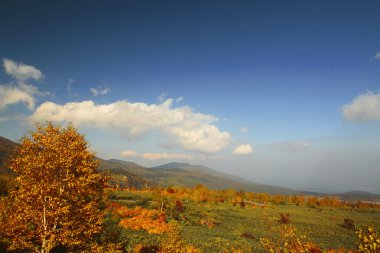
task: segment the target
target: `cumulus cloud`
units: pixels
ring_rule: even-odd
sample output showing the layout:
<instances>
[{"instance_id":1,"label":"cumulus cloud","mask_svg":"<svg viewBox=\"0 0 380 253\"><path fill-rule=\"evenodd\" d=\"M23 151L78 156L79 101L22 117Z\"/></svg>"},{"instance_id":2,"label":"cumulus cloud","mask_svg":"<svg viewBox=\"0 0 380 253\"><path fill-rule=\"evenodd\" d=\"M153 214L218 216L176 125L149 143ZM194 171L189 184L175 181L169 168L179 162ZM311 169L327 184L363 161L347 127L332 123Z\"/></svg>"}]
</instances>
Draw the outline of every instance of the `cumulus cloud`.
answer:
<instances>
[{"instance_id":1,"label":"cumulus cloud","mask_svg":"<svg viewBox=\"0 0 380 253\"><path fill-rule=\"evenodd\" d=\"M96 88L90 88L90 90L93 96L105 95L109 93L112 90L109 87L99 86Z\"/></svg>"},{"instance_id":2,"label":"cumulus cloud","mask_svg":"<svg viewBox=\"0 0 380 253\"><path fill-rule=\"evenodd\" d=\"M380 120L380 93L377 94L372 92L369 92L362 94L357 97L349 104L343 106L342 109L343 117L347 120L356 122L376 120Z\"/></svg>"},{"instance_id":3,"label":"cumulus cloud","mask_svg":"<svg viewBox=\"0 0 380 253\"><path fill-rule=\"evenodd\" d=\"M253 150L253 149L250 144L244 144L240 145L234 149L233 154L240 155L248 155L252 154Z\"/></svg>"},{"instance_id":4,"label":"cumulus cloud","mask_svg":"<svg viewBox=\"0 0 380 253\"><path fill-rule=\"evenodd\" d=\"M15 79L24 81L29 79L40 80L44 77L40 70L32 66L23 64L24 63L18 63L13 61L9 59L4 58L3 61L3 65L6 73L14 77Z\"/></svg>"},{"instance_id":5,"label":"cumulus cloud","mask_svg":"<svg viewBox=\"0 0 380 253\"><path fill-rule=\"evenodd\" d=\"M137 138L149 132L156 131L166 135L173 144L189 151L197 151L203 153L215 153L226 147L230 141L230 135L228 132L219 130L213 123L218 119L211 115L193 112L191 108L187 106L172 108L173 100L168 99L160 104L132 103L125 100L107 104L96 104L92 101L73 102L61 105L51 102L45 102L39 106L31 117L32 120L47 120L59 122L66 121L70 121L79 126L91 127L109 129L115 129L122 135L128 138Z\"/></svg>"},{"instance_id":6,"label":"cumulus cloud","mask_svg":"<svg viewBox=\"0 0 380 253\"><path fill-rule=\"evenodd\" d=\"M302 151L309 150L312 146L311 142L307 141L289 141L291 142L287 142L275 143L271 145L275 150L282 151Z\"/></svg>"},{"instance_id":7,"label":"cumulus cloud","mask_svg":"<svg viewBox=\"0 0 380 253\"><path fill-rule=\"evenodd\" d=\"M1 85L0 86L0 110L4 109L5 108L9 105L20 103L23 103L27 105L28 109L33 110L35 105L35 101L32 95L29 93L16 87Z\"/></svg>"},{"instance_id":8,"label":"cumulus cloud","mask_svg":"<svg viewBox=\"0 0 380 253\"><path fill-rule=\"evenodd\" d=\"M15 81L7 85L0 85L0 110L4 109L9 105L20 103L25 104L29 110L33 110L35 105L35 96L41 96L48 95L48 92L42 92L35 86L26 82L29 79L40 80L44 77L41 71L32 66L26 65L22 63L17 63L9 59L4 58L3 63L4 71L15 79Z\"/></svg>"}]
</instances>

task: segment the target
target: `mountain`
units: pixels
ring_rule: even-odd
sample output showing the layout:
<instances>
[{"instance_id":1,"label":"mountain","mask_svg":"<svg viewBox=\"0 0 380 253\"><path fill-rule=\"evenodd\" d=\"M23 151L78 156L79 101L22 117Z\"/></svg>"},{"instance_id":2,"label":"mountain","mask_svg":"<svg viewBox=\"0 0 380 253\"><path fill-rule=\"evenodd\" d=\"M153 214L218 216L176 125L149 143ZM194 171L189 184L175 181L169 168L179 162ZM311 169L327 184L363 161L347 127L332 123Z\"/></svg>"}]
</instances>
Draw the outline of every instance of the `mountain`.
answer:
<instances>
[{"instance_id":1,"label":"mountain","mask_svg":"<svg viewBox=\"0 0 380 253\"><path fill-rule=\"evenodd\" d=\"M151 168L154 169L181 169L189 171L200 172L202 172L213 176L225 178L240 182L247 183L253 183L249 181L233 175L217 171L207 167L200 165L193 165L186 163L179 163L173 162L171 163L170 163L154 167Z\"/></svg>"},{"instance_id":2,"label":"mountain","mask_svg":"<svg viewBox=\"0 0 380 253\"><path fill-rule=\"evenodd\" d=\"M242 189L246 191L263 192L274 194L296 194L299 192L292 189L256 183L225 173L220 172L201 165L193 165L185 163L169 163L163 165L157 166L150 169L153 173L146 176L152 179L150 180L155 180L162 185L178 185L192 187L198 184L202 184L211 189L226 189L231 188L237 190Z\"/></svg>"}]
</instances>

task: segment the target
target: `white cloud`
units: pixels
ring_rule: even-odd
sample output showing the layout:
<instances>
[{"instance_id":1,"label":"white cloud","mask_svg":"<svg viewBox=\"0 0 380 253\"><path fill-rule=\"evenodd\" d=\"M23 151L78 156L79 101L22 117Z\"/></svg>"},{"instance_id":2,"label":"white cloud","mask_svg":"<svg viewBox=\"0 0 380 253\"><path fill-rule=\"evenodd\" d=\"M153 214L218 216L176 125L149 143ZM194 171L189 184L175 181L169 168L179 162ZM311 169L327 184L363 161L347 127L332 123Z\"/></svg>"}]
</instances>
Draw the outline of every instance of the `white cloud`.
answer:
<instances>
[{"instance_id":1,"label":"white cloud","mask_svg":"<svg viewBox=\"0 0 380 253\"><path fill-rule=\"evenodd\" d=\"M302 141L291 141L287 142L275 143L271 145L275 150L282 151L303 151L308 150L312 147L312 143L308 141L300 140Z\"/></svg>"},{"instance_id":2,"label":"white cloud","mask_svg":"<svg viewBox=\"0 0 380 253\"><path fill-rule=\"evenodd\" d=\"M96 88L90 88L90 90L94 97L95 96L104 95L108 94L111 90L109 87L99 86Z\"/></svg>"},{"instance_id":3,"label":"white cloud","mask_svg":"<svg viewBox=\"0 0 380 253\"><path fill-rule=\"evenodd\" d=\"M380 120L380 93L376 94L377 93L369 92L362 94L357 97L349 104L343 106L342 109L343 116L346 120L359 122L362 121Z\"/></svg>"},{"instance_id":4,"label":"white cloud","mask_svg":"<svg viewBox=\"0 0 380 253\"><path fill-rule=\"evenodd\" d=\"M137 152L132 150L126 150L128 151L123 151L121 154L121 156L126 157L135 157L137 156Z\"/></svg>"},{"instance_id":5,"label":"white cloud","mask_svg":"<svg viewBox=\"0 0 380 253\"><path fill-rule=\"evenodd\" d=\"M18 84L19 88L28 93L32 95L44 96L51 95L51 93L49 92L43 92L39 91L38 87L34 86L35 85L28 84L22 81L20 81L16 84Z\"/></svg>"},{"instance_id":6,"label":"white cloud","mask_svg":"<svg viewBox=\"0 0 380 253\"><path fill-rule=\"evenodd\" d=\"M44 77L40 70L32 66L23 64L24 63L18 63L13 61L9 59L4 58L3 61L3 65L6 73L14 77L15 79L24 81L28 79L40 80Z\"/></svg>"},{"instance_id":7,"label":"white cloud","mask_svg":"<svg viewBox=\"0 0 380 253\"><path fill-rule=\"evenodd\" d=\"M4 109L5 108L9 105L20 103L22 103L26 104L29 110L33 110L35 105L35 101L33 96L29 93L16 87L1 85L0 86L0 110Z\"/></svg>"},{"instance_id":8,"label":"white cloud","mask_svg":"<svg viewBox=\"0 0 380 253\"><path fill-rule=\"evenodd\" d=\"M191 155L172 153L144 153L140 155L143 158L149 160L153 160L168 159L166 160L175 159L184 159L191 160L192 158L192 156Z\"/></svg>"},{"instance_id":9,"label":"white cloud","mask_svg":"<svg viewBox=\"0 0 380 253\"><path fill-rule=\"evenodd\" d=\"M380 52L376 53L376 54L373 59L376 60L380 60Z\"/></svg>"},{"instance_id":10,"label":"white cloud","mask_svg":"<svg viewBox=\"0 0 380 253\"><path fill-rule=\"evenodd\" d=\"M162 102L163 102L168 95L167 93L161 93L158 98L159 101Z\"/></svg>"},{"instance_id":11,"label":"white cloud","mask_svg":"<svg viewBox=\"0 0 380 253\"><path fill-rule=\"evenodd\" d=\"M35 105L35 96L43 96L51 93L46 92L42 92L35 86L25 82L29 79L40 80L44 77L41 71L32 66L26 65L22 63L17 63L9 59L3 58L3 65L5 72L17 80L9 85L0 85L0 110L5 109L9 105L20 103L25 104L29 110L33 110Z\"/></svg>"},{"instance_id":12,"label":"white cloud","mask_svg":"<svg viewBox=\"0 0 380 253\"><path fill-rule=\"evenodd\" d=\"M125 100L107 104L96 104L92 101L73 102L62 105L56 104L52 102L45 102L39 106L31 117L32 120L49 120L59 122L66 121L70 121L79 126L109 129L115 129L122 135L128 138L136 138L153 131L158 131L162 134L166 135L172 144L180 147L186 150L204 153L215 153L226 147L230 141L230 135L228 132L219 130L213 123L218 120L214 116L200 113L193 112L192 109L186 106L172 108L173 100L169 99L159 104L132 103Z\"/></svg>"},{"instance_id":13,"label":"white cloud","mask_svg":"<svg viewBox=\"0 0 380 253\"><path fill-rule=\"evenodd\" d=\"M240 145L234 149L233 154L242 155L248 155L252 154L253 150L253 149L250 144L244 144Z\"/></svg>"}]
</instances>

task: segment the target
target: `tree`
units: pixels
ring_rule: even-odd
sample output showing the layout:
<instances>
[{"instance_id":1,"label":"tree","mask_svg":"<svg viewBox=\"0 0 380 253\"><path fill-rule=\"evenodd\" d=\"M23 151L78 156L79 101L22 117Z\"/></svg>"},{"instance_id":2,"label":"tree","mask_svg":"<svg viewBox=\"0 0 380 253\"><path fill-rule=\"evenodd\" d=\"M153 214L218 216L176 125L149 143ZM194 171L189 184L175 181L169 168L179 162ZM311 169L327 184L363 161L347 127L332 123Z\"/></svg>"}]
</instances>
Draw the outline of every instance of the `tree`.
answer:
<instances>
[{"instance_id":1,"label":"tree","mask_svg":"<svg viewBox=\"0 0 380 253\"><path fill-rule=\"evenodd\" d=\"M11 191L8 197L7 208L0 224L0 230L10 242L10 249L29 249L36 252L47 253L57 246L72 249L82 246L101 230L102 220L102 213L99 209L99 204L102 198L102 194L107 182L108 178L98 173L96 169L98 164L93 153L89 151L85 138L70 124L64 128L48 122L43 124L36 123L36 130L23 137L15 155L10 159L9 168L18 174L15 189Z\"/></svg>"}]
</instances>

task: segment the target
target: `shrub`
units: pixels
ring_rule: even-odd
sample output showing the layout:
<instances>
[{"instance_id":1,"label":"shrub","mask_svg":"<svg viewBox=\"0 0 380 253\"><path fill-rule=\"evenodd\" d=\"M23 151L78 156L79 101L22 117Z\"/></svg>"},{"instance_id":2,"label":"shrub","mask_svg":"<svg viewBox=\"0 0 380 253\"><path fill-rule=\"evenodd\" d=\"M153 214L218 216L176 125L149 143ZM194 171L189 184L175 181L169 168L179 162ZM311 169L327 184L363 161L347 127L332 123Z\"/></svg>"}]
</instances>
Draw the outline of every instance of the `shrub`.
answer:
<instances>
[{"instance_id":1,"label":"shrub","mask_svg":"<svg viewBox=\"0 0 380 253\"><path fill-rule=\"evenodd\" d=\"M355 224L353 220L351 219L345 218L344 220L344 224L342 225L343 227L351 230L355 230Z\"/></svg>"},{"instance_id":2,"label":"shrub","mask_svg":"<svg viewBox=\"0 0 380 253\"><path fill-rule=\"evenodd\" d=\"M240 236L248 239L256 239L251 233L247 232L243 232Z\"/></svg>"},{"instance_id":3,"label":"shrub","mask_svg":"<svg viewBox=\"0 0 380 253\"><path fill-rule=\"evenodd\" d=\"M288 224L290 223L290 219L289 218L290 214L288 213L284 214L286 213L281 213L280 216L279 223L284 224Z\"/></svg>"},{"instance_id":4,"label":"shrub","mask_svg":"<svg viewBox=\"0 0 380 253\"><path fill-rule=\"evenodd\" d=\"M177 200L176 201L175 207L176 211L180 212L184 212L185 209L182 202L183 201Z\"/></svg>"},{"instance_id":5,"label":"shrub","mask_svg":"<svg viewBox=\"0 0 380 253\"><path fill-rule=\"evenodd\" d=\"M150 253L159 252L159 247L155 246L145 246L141 244L137 244L133 249L133 252L138 253Z\"/></svg>"},{"instance_id":6,"label":"shrub","mask_svg":"<svg viewBox=\"0 0 380 253\"><path fill-rule=\"evenodd\" d=\"M199 219L198 224L202 225L203 226L207 226L208 228L212 228L216 226L217 225L217 221L216 223L212 218L208 217L204 218Z\"/></svg>"}]
</instances>

